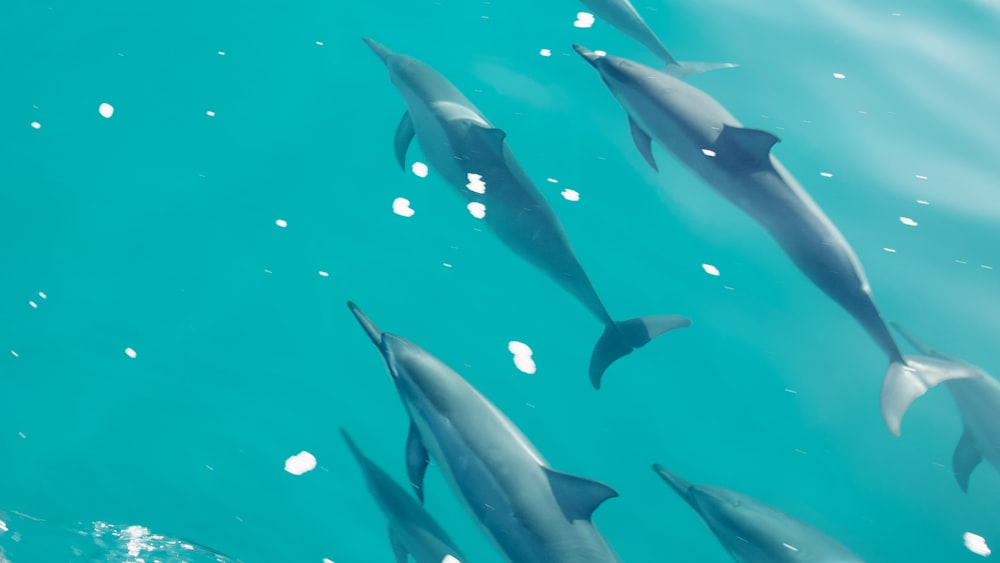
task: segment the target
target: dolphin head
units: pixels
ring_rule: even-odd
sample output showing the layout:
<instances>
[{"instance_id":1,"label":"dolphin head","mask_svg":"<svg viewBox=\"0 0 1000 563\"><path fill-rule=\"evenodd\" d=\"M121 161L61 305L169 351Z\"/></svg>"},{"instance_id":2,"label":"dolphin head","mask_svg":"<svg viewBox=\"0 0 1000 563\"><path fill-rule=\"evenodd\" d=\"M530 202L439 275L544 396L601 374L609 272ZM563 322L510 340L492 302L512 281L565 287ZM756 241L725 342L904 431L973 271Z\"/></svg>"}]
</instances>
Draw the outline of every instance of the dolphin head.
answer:
<instances>
[{"instance_id":1,"label":"dolphin head","mask_svg":"<svg viewBox=\"0 0 1000 563\"><path fill-rule=\"evenodd\" d=\"M421 85L426 82L426 77L430 74L434 74L433 70L421 61L413 57L393 52L381 44L369 38L362 39L383 63L389 72L390 78L394 85L403 90L421 90Z\"/></svg>"},{"instance_id":2,"label":"dolphin head","mask_svg":"<svg viewBox=\"0 0 1000 563\"><path fill-rule=\"evenodd\" d=\"M604 82L610 87L643 78L657 73L654 69L624 58L608 55L599 55L575 43L572 48L585 60L596 69Z\"/></svg>"},{"instance_id":3,"label":"dolphin head","mask_svg":"<svg viewBox=\"0 0 1000 563\"><path fill-rule=\"evenodd\" d=\"M729 529L740 528L742 520L747 518L744 500L749 498L729 490L717 487L701 485L693 485L665 468L658 464L653 466L655 472L682 498L714 529Z\"/></svg>"},{"instance_id":4,"label":"dolphin head","mask_svg":"<svg viewBox=\"0 0 1000 563\"><path fill-rule=\"evenodd\" d=\"M448 410L447 405L454 404L456 393L460 394L471 388L460 376L445 364L418 345L403 337L382 331L352 302L348 302L348 306L368 336L382 355L390 375L404 403L421 411L431 407L437 411Z\"/></svg>"}]
</instances>

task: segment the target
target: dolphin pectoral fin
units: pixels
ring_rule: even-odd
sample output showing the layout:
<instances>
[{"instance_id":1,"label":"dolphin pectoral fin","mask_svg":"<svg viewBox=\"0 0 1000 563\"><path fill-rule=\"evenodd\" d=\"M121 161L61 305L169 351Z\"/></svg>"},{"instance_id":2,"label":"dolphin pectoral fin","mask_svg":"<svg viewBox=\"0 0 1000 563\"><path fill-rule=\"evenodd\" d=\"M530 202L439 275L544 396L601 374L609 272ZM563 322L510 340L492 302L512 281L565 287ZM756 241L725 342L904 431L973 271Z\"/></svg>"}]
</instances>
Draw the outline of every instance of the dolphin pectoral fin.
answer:
<instances>
[{"instance_id":1,"label":"dolphin pectoral fin","mask_svg":"<svg viewBox=\"0 0 1000 563\"><path fill-rule=\"evenodd\" d=\"M672 489L688 503L694 506L693 498L690 491L691 487L690 483L666 469L665 467L659 464L653 464L653 469Z\"/></svg>"},{"instance_id":2,"label":"dolphin pectoral fin","mask_svg":"<svg viewBox=\"0 0 1000 563\"><path fill-rule=\"evenodd\" d=\"M679 79L692 75L720 69L737 68L739 65L732 63L723 63L701 62L685 61L676 63L668 63L661 71L669 75Z\"/></svg>"},{"instance_id":3,"label":"dolphin pectoral fin","mask_svg":"<svg viewBox=\"0 0 1000 563\"><path fill-rule=\"evenodd\" d=\"M611 325L607 325L592 354L589 371L590 378L595 389L599 389L604 372L613 362L639 348L661 335L672 330L692 325L690 319L682 316L672 315L650 316L615 322Z\"/></svg>"},{"instance_id":4,"label":"dolphin pectoral fin","mask_svg":"<svg viewBox=\"0 0 1000 563\"><path fill-rule=\"evenodd\" d=\"M653 156L651 146L651 137L629 116L629 124L632 137L636 147L644 158L654 171L658 171L658 167Z\"/></svg>"},{"instance_id":5,"label":"dolphin pectoral fin","mask_svg":"<svg viewBox=\"0 0 1000 563\"><path fill-rule=\"evenodd\" d=\"M408 436L405 453L408 476L415 493L422 504L424 502L423 483L424 478L429 461L428 454L426 448L422 442L419 432L415 424L411 423Z\"/></svg>"},{"instance_id":6,"label":"dolphin pectoral fin","mask_svg":"<svg viewBox=\"0 0 1000 563\"><path fill-rule=\"evenodd\" d=\"M394 147L396 158L401 168L405 170L406 156L407 150L415 135L414 125L411 117L409 113L405 112L396 130L394 137Z\"/></svg>"},{"instance_id":7,"label":"dolphin pectoral fin","mask_svg":"<svg viewBox=\"0 0 1000 563\"><path fill-rule=\"evenodd\" d=\"M982 460L982 456L974 441L972 435L965 428L953 454L953 470L956 480L963 491L968 493L969 479L972 472L979 464Z\"/></svg>"},{"instance_id":8,"label":"dolphin pectoral fin","mask_svg":"<svg viewBox=\"0 0 1000 563\"><path fill-rule=\"evenodd\" d=\"M771 148L780 141L778 137L766 131L755 129L723 125L722 130L715 142L713 148L717 158L730 160L734 159L743 166L756 170L773 169L770 157Z\"/></svg>"},{"instance_id":9,"label":"dolphin pectoral fin","mask_svg":"<svg viewBox=\"0 0 1000 563\"><path fill-rule=\"evenodd\" d=\"M407 563L409 554L407 549L403 543L401 542L391 526L388 529L388 533L390 545L393 552L394 558L396 563Z\"/></svg>"},{"instance_id":10,"label":"dolphin pectoral fin","mask_svg":"<svg viewBox=\"0 0 1000 563\"><path fill-rule=\"evenodd\" d=\"M581 520L590 520L593 512L605 501L618 496L617 492L609 486L594 480L562 472L543 466L543 471L548 478L551 490L568 521Z\"/></svg>"},{"instance_id":11,"label":"dolphin pectoral fin","mask_svg":"<svg viewBox=\"0 0 1000 563\"><path fill-rule=\"evenodd\" d=\"M883 419L887 427L893 435L900 436L901 421L905 413L914 400L923 395L931 388L945 381L960 379L975 379L983 376L975 370L965 365L954 362L927 356L903 356L904 363L896 361L891 362L884 379L881 391L881 407Z\"/></svg>"}]
</instances>

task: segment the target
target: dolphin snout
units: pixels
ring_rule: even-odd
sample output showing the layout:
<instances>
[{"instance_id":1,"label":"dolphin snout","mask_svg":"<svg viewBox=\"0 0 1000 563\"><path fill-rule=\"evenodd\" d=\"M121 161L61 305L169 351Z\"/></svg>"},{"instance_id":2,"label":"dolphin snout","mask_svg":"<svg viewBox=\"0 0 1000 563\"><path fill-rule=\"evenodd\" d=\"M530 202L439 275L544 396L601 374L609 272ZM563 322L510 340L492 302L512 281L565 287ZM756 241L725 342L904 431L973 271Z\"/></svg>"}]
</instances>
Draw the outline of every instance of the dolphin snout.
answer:
<instances>
[{"instance_id":1,"label":"dolphin snout","mask_svg":"<svg viewBox=\"0 0 1000 563\"><path fill-rule=\"evenodd\" d=\"M676 493L693 506L693 498L691 494L691 490L692 486L687 481L666 469L665 467L659 464L654 464L653 469Z\"/></svg>"},{"instance_id":2,"label":"dolphin snout","mask_svg":"<svg viewBox=\"0 0 1000 563\"><path fill-rule=\"evenodd\" d=\"M393 53L388 49L379 43L369 38L366 37L362 39L368 46L380 59L384 63L386 63L388 56Z\"/></svg>"},{"instance_id":3,"label":"dolphin snout","mask_svg":"<svg viewBox=\"0 0 1000 563\"><path fill-rule=\"evenodd\" d=\"M364 313L357 305L352 302L348 301L347 305L369 337L376 347L380 349L382 348L382 339L383 333Z\"/></svg>"},{"instance_id":4,"label":"dolphin snout","mask_svg":"<svg viewBox=\"0 0 1000 563\"><path fill-rule=\"evenodd\" d=\"M584 58L589 63L596 68L596 63L600 56L582 46L577 44L573 44L572 48Z\"/></svg>"}]
</instances>

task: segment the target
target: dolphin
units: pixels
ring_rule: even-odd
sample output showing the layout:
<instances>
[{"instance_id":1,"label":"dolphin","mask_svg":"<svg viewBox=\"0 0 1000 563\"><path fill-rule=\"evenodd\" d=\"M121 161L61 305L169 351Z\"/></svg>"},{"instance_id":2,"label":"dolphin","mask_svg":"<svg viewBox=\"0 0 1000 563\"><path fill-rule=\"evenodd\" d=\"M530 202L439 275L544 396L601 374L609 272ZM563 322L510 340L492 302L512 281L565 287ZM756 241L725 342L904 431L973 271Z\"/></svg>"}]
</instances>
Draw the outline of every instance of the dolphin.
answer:
<instances>
[{"instance_id":1,"label":"dolphin","mask_svg":"<svg viewBox=\"0 0 1000 563\"><path fill-rule=\"evenodd\" d=\"M613 56L599 56L583 47L574 44L574 49L597 70L601 78L628 115L632 138L641 155L653 169L657 170L650 142L654 139L714 189L765 228L803 274L858 321L891 361L882 384L881 405L883 419L890 432L899 436L902 416L914 400L942 381L971 376L938 359L921 356L909 357L900 352L873 300L868 281L856 256L843 235L770 151L779 138L768 132L744 127L718 102L702 91L674 77L627 59Z\"/></svg>"},{"instance_id":2,"label":"dolphin","mask_svg":"<svg viewBox=\"0 0 1000 563\"><path fill-rule=\"evenodd\" d=\"M715 69L737 67L731 63L680 62L669 52L633 6L628 0L580 0L580 2L596 16L618 30L636 41L665 63L663 71L679 78L688 75Z\"/></svg>"},{"instance_id":3,"label":"dolphin","mask_svg":"<svg viewBox=\"0 0 1000 563\"><path fill-rule=\"evenodd\" d=\"M505 140L505 132L494 127L478 109L447 79L419 60L392 52L367 37L365 41L385 65L392 82L401 94L407 108L395 134L395 153L400 166L404 166L407 148L415 136L432 168L470 202L485 206L484 222L502 242L525 260L546 274L581 303L604 324L605 329L592 354L589 373L593 386L599 389L603 373L614 361L669 330L690 326L690 320L681 316L650 316L621 321L613 320L602 303L584 270L574 254L567 237L552 208L518 163Z\"/></svg>"},{"instance_id":4,"label":"dolphin","mask_svg":"<svg viewBox=\"0 0 1000 563\"><path fill-rule=\"evenodd\" d=\"M364 455L346 431L341 428L341 433L347 444L362 470L368 489L389 521L389 539L396 563L406 563L410 554L416 563L441 563L445 561L466 561L454 542L417 500L393 480L386 472Z\"/></svg>"},{"instance_id":5,"label":"dolphin","mask_svg":"<svg viewBox=\"0 0 1000 563\"><path fill-rule=\"evenodd\" d=\"M963 424L963 432L953 454L953 471L958 484L964 492L968 492L970 475L984 458L996 468L1000 470L1000 383L979 368L961 359L944 354L925 345L897 324L893 323L893 327L908 341L923 354L951 363L974 374L972 378L948 381L946 385L959 411Z\"/></svg>"},{"instance_id":6,"label":"dolphin","mask_svg":"<svg viewBox=\"0 0 1000 563\"><path fill-rule=\"evenodd\" d=\"M349 307L382 356L411 422L405 457L411 482L419 498L423 500L423 479L429 459L434 459L453 491L498 551L509 561L515 563L606 563L620 561L591 521L592 512L605 500L617 496L617 492L605 484L553 470L531 443L507 417L451 368L416 344L402 337L381 331L355 304L348 302Z\"/></svg>"},{"instance_id":7,"label":"dolphin","mask_svg":"<svg viewBox=\"0 0 1000 563\"><path fill-rule=\"evenodd\" d=\"M863 559L829 536L815 528L754 498L720 487L690 484L661 465L655 463L652 468L683 499L694 509L734 560L743 563L863 563Z\"/></svg>"}]
</instances>

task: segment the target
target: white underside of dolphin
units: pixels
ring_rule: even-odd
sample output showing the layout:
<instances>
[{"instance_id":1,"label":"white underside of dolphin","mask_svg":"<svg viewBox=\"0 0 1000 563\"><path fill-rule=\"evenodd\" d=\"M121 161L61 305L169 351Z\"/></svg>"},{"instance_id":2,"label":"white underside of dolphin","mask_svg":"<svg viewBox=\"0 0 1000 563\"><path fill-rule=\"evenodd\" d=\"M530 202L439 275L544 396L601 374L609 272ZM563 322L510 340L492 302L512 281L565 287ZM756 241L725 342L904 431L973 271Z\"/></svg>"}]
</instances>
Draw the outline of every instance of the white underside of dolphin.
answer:
<instances>
[{"instance_id":1,"label":"white underside of dolphin","mask_svg":"<svg viewBox=\"0 0 1000 563\"><path fill-rule=\"evenodd\" d=\"M612 56L599 56L583 47L574 44L574 49L597 70L603 81L627 114L632 137L639 152L651 167L657 169L652 147L653 139L721 195L736 205L768 231L802 273L857 320L886 354L890 363L882 385L881 410L885 424L894 435L899 435L901 420L909 405L930 388L944 381L972 377L969 373L937 358L922 356L904 357L899 350L873 300L868 283L860 263L844 237L808 194L770 152L779 139L772 133L743 127L726 109L709 95L673 76L630 60Z\"/></svg>"}]
</instances>

